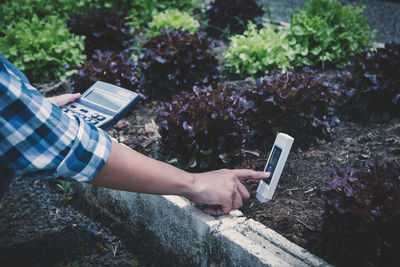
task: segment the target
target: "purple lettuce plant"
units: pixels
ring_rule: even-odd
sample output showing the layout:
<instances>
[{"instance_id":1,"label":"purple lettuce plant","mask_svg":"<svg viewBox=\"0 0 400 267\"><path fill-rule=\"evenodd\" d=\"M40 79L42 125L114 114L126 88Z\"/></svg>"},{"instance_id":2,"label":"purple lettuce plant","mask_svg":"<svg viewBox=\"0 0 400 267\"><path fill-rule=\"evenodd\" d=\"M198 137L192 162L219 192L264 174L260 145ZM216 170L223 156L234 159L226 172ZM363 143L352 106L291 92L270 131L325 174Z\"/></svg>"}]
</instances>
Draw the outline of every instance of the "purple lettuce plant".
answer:
<instances>
[{"instance_id":1,"label":"purple lettuce plant","mask_svg":"<svg viewBox=\"0 0 400 267\"><path fill-rule=\"evenodd\" d=\"M162 29L163 34L151 38L143 47L145 51L143 56L139 61L141 68L142 81L144 90L143 93L149 97L154 98L168 99L174 94L178 92L191 90L195 86L204 86L213 85L219 80L219 71L218 62L216 58L210 51L213 45L207 38L204 32L197 32L192 34L187 30L177 30L170 28L168 29Z\"/></svg>"},{"instance_id":2,"label":"purple lettuce plant","mask_svg":"<svg viewBox=\"0 0 400 267\"><path fill-rule=\"evenodd\" d=\"M368 50L355 56L349 70L352 75L347 81L345 86L351 89L345 92L343 104L340 110L345 116L351 119L356 119L367 120L371 118L380 119L387 119L400 116L400 44L393 42L389 44L385 44L385 48L379 48L375 50Z\"/></svg>"},{"instance_id":3,"label":"purple lettuce plant","mask_svg":"<svg viewBox=\"0 0 400 267\"><path fill-rule=\"evenodd\" d=\"M90 57L95 50L110 50L118 52L128 48L128 46L133 44L133 38L130 27L126 24L131 20L127 16L116 11L107 9L99 9L87 12L83 14L76 14L70 18L67 22L71 32L77 35L82 35L86 37L85 42L85 53Z\"/></svg>"},{"instance_id":4,"label":"purple lettuce plant","mask_svg":"<svg viewBox=\"0 0 400 267\"><path fill-rule=\"evenodd\" d=\"M165 103L160 107L158 120L160 125L161 145L161 155L168 161L182 168L194 171L207 170L224 167L232 167L239 163L242 157L242 151L244 143L244 132L246 132L246 127L243 123L244 119L244 115L248 108L244 99L238 94L231 91L225 91L222 86L215 89L208 87L202 88L194 87L192 92L183 92L173 97L171 103Z\"/></svg>"},{"instance_id":5,"label":"purple lettuce plant","mask_svg":"<svg viewBox=\"0 0 400 267\"><path fill-rule=\"evenodd\" d=\"M400 220L400 166L393 161L380 164L378 160L372 159L367 161L367 170L361 170L349 168L342 170L338 169L332 170L331 175L332 179L329 183L329 190L320 191L319 195L325 203L325 211L322 222L320 246L317 250L322 252L326 258L332 258L334 265L353 264L367 266L387 266L400 259L400 231L398 227Z\"/></svg>"},{"instance_id":6,"label":"purple lettuce plant","mask_svg":"<svg viewBox=\"0 0 400 267\"><path fill-rule=\"evenodd\" d=\"M69 69L76 69L77 73L72 76L71 80L73 85L74 91L83 93L85 91L94 83L98 81L108 82L133 91L137 90L139 84L137 68L134 62L130 58L130 54L122 52L118 53L107 51L96 50L91 59L85 62L82 66L76 67L66 67Z\"/></svg>"},{"instance_id":7,"label":"purple lettuce plant","mask_svg":"<svg viewBox=\"0 0 400 267\"><path fill-rule=\"evenodd\" d=\"M247 100L251 102L253 106L252 110L248 114L248 123L251 129L249 140L253 140L255 145L265 142L269 145L274 139L277 132L282 131L292 135L296 140L301 141L295 143L305 145L316 140L314 138L327 138L329 133L333 131L334 127L337 123L337 119L333 114L333 105L335 101L334 95L330 93L328 84L323 79L310 69L304 68L302 72L289 72L285 73L275 72L259 81L253 89L244 93Z\"/></svg>"},{"instance_id":8,"label":"purple lettuce plant","mask_svg":"<svg viewBox=\"0 0 400 267\"><path fill-rule=\"evenodd\" d=\"M215 0L207 11L206 13L209 20L208 23L208 31L213 35L220 35L225 32L229 34L241 34L247 27L249 21L255 22L255 18L262 16L264 13L263 8L254 0Z\"/></svg>"}]
</instances>

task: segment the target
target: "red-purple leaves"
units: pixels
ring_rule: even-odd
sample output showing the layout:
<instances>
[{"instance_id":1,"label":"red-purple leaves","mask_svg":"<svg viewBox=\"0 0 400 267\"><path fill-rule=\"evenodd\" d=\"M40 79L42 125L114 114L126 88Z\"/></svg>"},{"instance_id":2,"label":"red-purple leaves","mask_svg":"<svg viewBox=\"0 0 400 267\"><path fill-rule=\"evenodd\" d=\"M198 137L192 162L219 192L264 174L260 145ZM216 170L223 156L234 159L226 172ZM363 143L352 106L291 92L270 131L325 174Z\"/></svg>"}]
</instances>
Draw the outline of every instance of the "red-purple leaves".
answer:
<instances>
[{"instance_id":1,"label":"red-purple leaves","mask_svg":"<svg viewBox=\"0 0 400 267\"><path fill-rule=\"evenodd\" d=\"M191 90L193 86L212 85L219 79L219 72L217 59L211 54L209 50L213 45L202 32L191 34L189 31L175 30L171 28L161 30L164 34L152 38L144 45L145 51L144 56L140 59L141 66L142 78L144 83L145 95L155 98L168 99L173 94L177 92Z\"/></svg>"},{"instance_id":2,"label":"red-purple leaves","mask_svg":"<svg viewBox=\"0 0 400 267\"><path fill-rule=\"evenodd\" d=\"M208 170L223 167L233 167L241 157L244 142L243 135L245 128L243 124L243 115L247 109L245 100L235 93L224 91L222 87L215 89L194 87L192 92L183 92L174 96L171 103L164 103L160 109L159 114L161 141L161 152L169 162L174 163L183 168L197 171L200 170Z\"/></svg>"},{"instance_id":3,"label":"red-purple leaves","mask_svg":"<svg viewBox=\"0 0 400 267\"><path fill-rule=\"evenodd\" d=\"M254 19L263 15L264 13L263 9L256 1L252 0L214 0L210 7L206 13L209 19L208 24L210 25L209 32L215 35L220 35L226 31L230 34L239 34L243 32L246 28L249 20L254 22Z\"/></svg>"},{"instance_id":4,"label":"red-purple leaves","mask_svg":"<svg viewBox=\"0 0 400 267\"><path fill-rule=\"evenodd\" d=\"M331 175L332 179L329 184L330 190L322 193L321 196L327 206L327 212L334 217L336 211L341 214L350 213L356 214L362 219L368 222L375 223L385 223L389 221L394 217L400 215L400 169L395 167L395 162L386 162L380 165L376 160L371 160L367 162L368 167L368 171L357 170L349 168L345 170L334 170Z\"/></svg>"},{"instance_id":5,"label":"red-purple leaves","mask_svg":"<svg viewBox=\"0 0 400 267\"><path fill-rule=\"evenodd\" d=\"M318 192L325 203L325 211L322 224L320 241L317 250L327 259L337 266L390 266L399 260L400 242L400 231L399 227L400 219L400 166L394 162L386 162L381 164L376 160L368 160L367 165L367 170L348 169L342 170L333 170L331 174L332 178L329 184L330 190Z\"/></svg>"},{"instance_id":6,"label":"red-purple leaves","mask_svg":"<svg viewBox=\"0 0 400 267\"><path fill-rule=\"evenodd\" d=\"M362 119L369 119L370 117L387 119L387 118L400 116L400 45L393 42L390 44L386 44L384 48L379 48L375 51L366 51L356 55L349 69L352 75L351 79L347 80L347 87L353 89L347 92L347 99L342 111L351 118Z\"/></svg>"},{"instance_id":7,"label":"red-purple leaves","mask_svg":"<svg viewBox=\"0 0 400 267\"><path fill-rule=\"evenodd\" d=\"M76 92L85 92L91 85L97 81L109 82L110 83L134 91L138 88L137 70L134 62L130 60L129 54L121 52L122 53L118 53L107 51L104 52L97 49L93 55L92 59L86 61L84 65L80 67L73 67L78 70L78 73L72 76L73 87Z\"/></svg>"},{"instance_id":8,"label":"red-purple leaves","mask_svg":"<svg viewBox=\"0 0 400 267\"><path fill-rule=\"evenodd\" d=\"M96 50L111 50L117 52L121 51L131 44L133 37L130 32L130 28L126 24L128 21L126 15L121 14L113 10L94 10L81 15L82 14L77 14L67 21L69 27L71 28L71 32L77 35L83 35L86 37L85 42L85 52L89 57Z\"/></svg>"},{"instance_id":9,"label":"red-purple leaves","mask_svg":"<svg viewBox=\"0 0 400 267\"><path fill-rule=\"evenodd\" d=\"M275 72L270 75L265 77L249 92L245 93L246 97L254 106L252 110L249 114L249 123L252 130L252 141L256 144L263 141L269 143L275 138L276 132L281 131L286 132L301 142L296 143L307 144L302 141L314 141L316 137L327 137L327 134L332 131L336 121L333 115L333 109L334 97L328 90L327 86L322 79L313 71L305 67L302 72L291 72L283 73Z\"/></svg>"}]
</instances>

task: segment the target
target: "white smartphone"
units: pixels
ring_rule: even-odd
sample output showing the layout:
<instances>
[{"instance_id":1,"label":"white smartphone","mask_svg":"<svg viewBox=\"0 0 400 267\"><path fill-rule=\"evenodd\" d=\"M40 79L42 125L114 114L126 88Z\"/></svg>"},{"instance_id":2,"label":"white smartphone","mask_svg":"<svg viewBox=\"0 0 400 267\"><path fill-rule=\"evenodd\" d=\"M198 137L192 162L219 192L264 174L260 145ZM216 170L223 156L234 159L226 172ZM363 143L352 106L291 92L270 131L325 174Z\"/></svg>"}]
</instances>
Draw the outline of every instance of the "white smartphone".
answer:
<instances>
[{"instance_id":1,"label":"white smartphone","mask_svg":"<svg viewBox=\"0 0 400 267\"><path fill-rule=\"evenodd\" d=\"M256 198L261 202L266 202L272 199L277 185L291 148L294 140L294 138L286 134L282 133L278 133L273 146L266 165L264 171L270 173L270 177L266 179L261 180L258 187L257 192Z\"/></svg>"}]
</instances>

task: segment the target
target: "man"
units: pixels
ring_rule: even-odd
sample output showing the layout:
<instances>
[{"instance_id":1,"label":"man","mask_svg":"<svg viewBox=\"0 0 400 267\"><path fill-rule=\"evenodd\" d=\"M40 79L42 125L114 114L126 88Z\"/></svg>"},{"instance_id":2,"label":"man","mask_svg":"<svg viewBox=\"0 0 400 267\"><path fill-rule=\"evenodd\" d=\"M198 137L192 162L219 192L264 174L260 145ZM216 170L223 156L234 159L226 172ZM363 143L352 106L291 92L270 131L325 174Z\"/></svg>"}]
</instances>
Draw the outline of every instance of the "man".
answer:
<instances>
[{"instance_id":1,"label":"man","mask_svg":"<svg viewBox=\"0 0 400 267\"><path fill-rule=\"evenodd\" d=\"M46 99L31 85L26 77L8 61L0 56L0 163L1 177L3 183L8 183L10 178L15 175L21 175L42 178L53 178L62 177L81 182L87 182L94 185L128 191L153 194L177 195L182 196L196 203L209 205L203 212L216 216L229 213L230 210L240 208L243 204L242 200L250 197L247 190L239 181L246 178L259 179L267 178L270 174L244 169L232 170L224 169L201 173L190 173L163 162L152 159L114 141L101 129L87 123L79 117L72 118L63 113L59 107L78 98L80 94L69 94Z\"/></svg>"}]
</instances>

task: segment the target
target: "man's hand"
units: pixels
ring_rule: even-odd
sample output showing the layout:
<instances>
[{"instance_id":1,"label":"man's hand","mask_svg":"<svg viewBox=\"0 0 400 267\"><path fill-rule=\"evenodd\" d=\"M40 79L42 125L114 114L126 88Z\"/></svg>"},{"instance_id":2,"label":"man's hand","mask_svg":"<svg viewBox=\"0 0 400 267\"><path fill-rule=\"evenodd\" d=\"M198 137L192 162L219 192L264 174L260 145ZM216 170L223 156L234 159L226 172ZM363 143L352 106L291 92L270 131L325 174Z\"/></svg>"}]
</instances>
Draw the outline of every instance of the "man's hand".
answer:
<instances>
[{"instance_id":1,"label":"man's hand","mask_svg":"<svg viewBox=\"0 0 400 267\"><path fill-rule=\"evenodd\" d=\"M80 93L77 93L73 94L65 94L57 96L45 98L50 101L54 104L59 107L61 107L80 98L81 94Z\"/></svg>"},{"instance_id":2,"label":"man's hand","mask_svg":"<svg viewBox=\"0 0 400 267\"><path fill-rule=\"evenodd\" d=\"M203 210L204 212L211 215L216 216L229 213L230 210L239 208L243 206L243 201L249 198L249 193L245 187L240 181L246 179L263 179L268 178L271 174L264 172L259 172L247 169L238 169L234 170L223 169L202 173L197 173L193 174L194 178L194 186L193 184L194 191L185 196L190 200L195 203L208 204L209 206Z\"/></svg>"}]
</instances>

